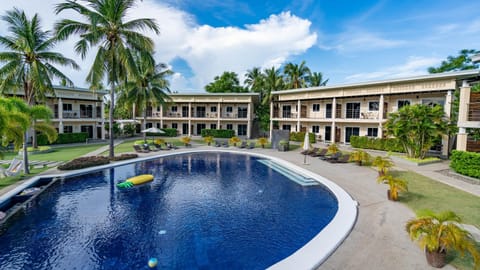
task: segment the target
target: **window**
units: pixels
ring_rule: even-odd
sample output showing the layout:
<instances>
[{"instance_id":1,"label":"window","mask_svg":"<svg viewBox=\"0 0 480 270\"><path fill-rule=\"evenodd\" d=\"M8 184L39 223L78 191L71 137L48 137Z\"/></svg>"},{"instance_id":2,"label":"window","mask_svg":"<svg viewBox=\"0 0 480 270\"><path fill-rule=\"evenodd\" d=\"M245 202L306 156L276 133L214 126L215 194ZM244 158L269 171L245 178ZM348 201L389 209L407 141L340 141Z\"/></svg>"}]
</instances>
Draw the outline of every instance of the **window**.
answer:
<instances>
[{"instance_id":1,"label":"window","mask_svg":"<svg viewBox=\"0 0 480 270\"><path fill-rule=\"evenodd\" d=\"M313 104L312 107L313 112L319 112L320 110L320 104Z\"/></svg>"},{"instance_id":2,"label":"window","mask_svg":"<svg viewBox=\"0 0 480 270\"><path fill-rule=\"evenodd\" d=\"M397 104L398 108L399 111L402 107L410 105L410 101L408 100L398 100Z\"/></svg>"},{"instance_id":3,"label":"window","mask_svg":"<svg viewBox=\"0 0 480 270\"><path fill-rule=\"evenodd\" d=\"M361 118L360 117L360 103L347 103L346 106L346 118L355 119Z\"/></svg>"},{"instance_id":4,"label":"window","mask_svg":"<svg viewBox=\"0 0 480 270\"><path fill-rule=\"evenodd\" d=\"M422 104L425 105L432 107L437 106L441 106L443 109L445 101L444 99L422 99Z\"/></svg>"},{"instance_id":5,"label":"window","mask_svg":"<svg viewBox=\"0 0 480 270\"><path fill-rule=\"evenodd\" d=\"M146 123L146 128L152 128L153 127L153 123Z\"/></svg>"},{"instance_id":6,"label":"window","mask_svg":"<svg viewBox=\"0 0 480 270\"><path fill-rule=\"evenodd\" d=\"M370 101L369 104L369 111L378 111L379 109L379 102L377 101Z\"/></svg>"},{"instance_id":7,"label":"window","mask_svg":"<svg viewBox=\"0 0 480 270\"><path fill-rule=\"evenodd\" d=\"M173 129L178 129L178 123L172 123L172 125L171 125Z\"/></svg>"},{"instance_id":8,"label":"window","mask_svg":"<svg viewBox=\"0 0 480 270\"><path fill-rule=\"evenodd\" d=\"M204 107L197 107L196 110L196 117L204 118L206 115L205 110L206 112L206 108Z\"/></svg>"},{"instance_id":9,"label":"window","mask_svg":"<svg viewBox=\"0 0 480 270\"><path fill-rule=\"evenodd\" d=\"M325 110L326 110L325 114L325 118L332 118L332 104L326 104L326 106Z\"/></svg>"},{"instance_id":10,"label":"window","mask_svg":"<svg viewBox=\"0 0 480 270\"><path fill-rule=\"evenodd\" d=\"M177 106L172 106L171 109L172 112L177 112ZM158 109L157 108L157 110L158 110Z\"/></svg>"},{"instance_id":11,"label":"window","mask_svg":"<svg viewBox=\"0 0 480 270\"><path fill-rule=\"evenodd\" d=\"M160 129L161 128L160 123L156 123L156 127Z\"/></svg>"},{"instance_id":12,"label":"window","mask_svg":"<svg viewBox=\"0 0 480 270\"><path fill-rule=\"evenodd\" d=\"M63 131L65 133L73 133L73 126L64 126Z\"/></svg>"},{"instance_id":13,"label":"window","mask_svg":"<svg viewBox=\"0 0 480 270\"><path fill-rule=\"evenodd\" d=\"M238 127L238 135L241 136L246 136L247 134L247 125L243 124L239 124Z\"/></svg>"},{"instance_id":14,"label":"window","mask_svg":"<svg viewBox=\"0 0 480 270\"><path fill-rule=\"evenodd\" d=\"M331 141L331 126L325 126L325 141Z\"/></svg>"},{"instance_id":15,"label":"window","mask_svg":"<svg viewBox=\"0 0 480 270\"><path fill-rule=\"evenodd\" d=\"M282 108L282 117L285 118L291 118L291 106L289 105L283 105Z\"/></svg>"},{"instance_id":16,"label":"window","mask_svg":"<svg viewBox=\"0 0 480 270\"><path fill-rule=\"evenodd\" d=\"M350 142L350 137L354 135L357 136L359 135L359 128L357 127L346 127L345 130L345 142L348 143Z\"/></svg>"},{"instance_id":17,"label":"window","mask_svg":"<svg viewBox=\"0 0 480 270\"><path fill-rule=\"evenodd\" d=\"M72 104L63 104L63 110L66 111L72 111L73 109L72 108Z\"/></svg>"},{"instance_id":18,"label":"window","mask_svg":"<svg viewBox=\"0 0 480 270\"><path fill-rule=\"evenodd\" d=\"M282 130L289 130L290 132L291 128L291 125L282 125Z\"/></svg>"},{"instance_id":19,"label":"window","mask_svg":"<svg viewBox=\"0 0 480 270\"><path fill-rule=\"evenodd\" d=\"M226 112L228 113L232 113L233 111L233 107L229 106L227 107L226 108Z\"/></svg>"},{"instance_id":20,"label":"window","mask_svg":"<svg viewBox=\"0 0 480 270\"><path fill-rule=\"evenodd\" d=\"M227 124L226 127L227 130L233 130L233 124Z\"/></svg>"},{"instance_id":21,"label":"window","mask_svg":"<svg viewBox=\"0 0 480 270\"><path fill-rule=\"evenodd\" d=\"M157 106L156 110L159 112L160 110L160 106Z\"/></svg>"},{"instance_id":22,"label":"window","mask_svg":"<svg viewBox=\"0 0 480 270\"><path fill-rule=\"evenodd\" d=\"M247 107L240 107L236 110L238 110L238 118L247 118Z\"/></svg>"},{"instance_id":23,"label":"window","mask_svg":"<svg viewBox=\"0 0 480 270\"><path fill-rule=\"evenodd\" d=\"M216 106L212 106L211 108L210 106L210 112L215 113L213 112L217 112L217 107Z\"/></svg>"},{"instance_id":24,"label":"window","mask_svg":"<svg viewBox=\"0 0 480 270\"><path fill-rule=\"evenodd\" d=\"M312 126L312 132L318 134L320 129L320 126L314 125L316 126Z\"/></svg>"},{"instance_id":25,"label":"window","mask_svg":"<svg viewBox=\"0 0 480 270\"><path fill-rule=\"evenodd\" d=\"M210 124L210 129L217 129L217 124Z\"/></svg>"},{"instance_id":26,"label":"window","mask_svg":"<svg viewBox=\"0 0 480 270\"><path fill-rule=\"evenodd\" d=\"M378 137L378 128L368 128L367 131L367 136L370 137Z\"/></svg>"}]
</instances>

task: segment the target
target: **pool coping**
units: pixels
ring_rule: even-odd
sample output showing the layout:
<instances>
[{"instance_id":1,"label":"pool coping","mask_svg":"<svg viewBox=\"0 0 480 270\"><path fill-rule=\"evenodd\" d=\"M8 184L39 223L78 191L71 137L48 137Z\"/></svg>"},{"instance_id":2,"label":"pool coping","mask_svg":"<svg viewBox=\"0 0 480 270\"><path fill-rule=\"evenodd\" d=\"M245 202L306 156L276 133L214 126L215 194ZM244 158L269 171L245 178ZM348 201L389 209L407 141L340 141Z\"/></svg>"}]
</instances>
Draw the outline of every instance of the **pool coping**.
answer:
<instances>
[{"instance_id":1,"label":"pool coping","mask_svg":"<svg viewBox=\"0 0 480 270\"><path fill-rule=\"evenodd\" d=\"M93 167L78 170L66 173L38 176L28 180L10 191L0 196L0 206L6 203L14 196L22 192L23 190L32 186L41 179L46 178L51 178L55 180L84 174L138 162L152 160L161 157L192 153L217 152L244 154L269 159L274 161L279 164L303 175L314 179L322 184L332 192L338 201L338 209L332 220L314 237L302 247L289 256L269 267L268 269L276 270L291 269L312 269L317 267L323 263L338 247L350 233L354 226L358 216L358 202L353 199L346 191L332 181L324 177L292 163L276 157L260 153L225 149L204 149L200 150L190 149L189 150L164 153L156 155L121 161L92 168Z\"/></svg>"}]
</instances>

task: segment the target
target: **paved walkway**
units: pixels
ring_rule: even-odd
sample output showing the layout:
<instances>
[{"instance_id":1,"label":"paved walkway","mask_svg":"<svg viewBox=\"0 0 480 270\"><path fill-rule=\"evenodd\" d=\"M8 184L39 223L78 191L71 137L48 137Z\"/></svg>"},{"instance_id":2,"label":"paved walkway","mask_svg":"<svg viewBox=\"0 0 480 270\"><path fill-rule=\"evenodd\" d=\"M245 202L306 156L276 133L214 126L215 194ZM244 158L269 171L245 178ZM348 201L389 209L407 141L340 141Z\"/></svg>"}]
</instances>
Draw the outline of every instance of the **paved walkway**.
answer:
<instances>
[{"instance_id":1,"label":"paved walkway","mask_svg":"<svg viewBox=\"0 0 480 270\"><path fill-rule=\"evenodd\" d=\"M414 217L414 213L403 204L387 200L387 186L376 184L377 171L368 167L360 167L353 164L333 164L322 161L317 158L307 157L307 164L303 164L304 157L298 151L280 152L275 150L258 148L250 150L236 150L261 153L283 159L321 175L335 182L349 193L359 204L359 212L357 221L351 233L347 238L338 248L318 269L359 269L380 270L387 269L391 270L416 269L434 269L427 265L424 253L415 243L411 241L403 226L409 219ZM448 167L448 162L419 166L400 163L396 164L398 169L411 170L436 180L441 181L480 196L478 192L478 185L470 184L437 172ZM211 149L215 147L193 145L193 149ZM154 152L138 155L142 156L152 156L161 154L163 152ZM57 173L55 168L46 173ZM171 151L184 152L185 148ZM451 266L447 265L444 269L455 269Z\"/></svg>"}]
</instances>

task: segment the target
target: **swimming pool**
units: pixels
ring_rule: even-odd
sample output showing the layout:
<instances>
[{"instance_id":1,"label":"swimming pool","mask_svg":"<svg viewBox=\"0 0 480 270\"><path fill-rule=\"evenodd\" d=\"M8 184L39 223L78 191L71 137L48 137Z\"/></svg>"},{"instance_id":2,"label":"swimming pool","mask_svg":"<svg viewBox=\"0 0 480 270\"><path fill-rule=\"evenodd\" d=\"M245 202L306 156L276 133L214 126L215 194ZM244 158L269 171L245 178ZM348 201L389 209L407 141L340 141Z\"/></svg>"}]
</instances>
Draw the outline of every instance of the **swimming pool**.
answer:
<instances>
[{"instance_id":1,"label":"swimming pool","mask_svg":"<svg viewBox=\"0 0 480 270\"><path fill-rule=\"evenodd\" d=\"M211 269L263 269L284 259L318 236L319 232L337 216L339 207L336 197L323 185L302 185L292 180L279 170L262 162L266 158L249 155L211 152L174 155L116 167L85 175L77 176L58 181L35 199L22 216L13 218L3 225L0 234L0 269L62 269L69 268L90 269L148 269L147 262L150 257L158 258L160 269L206 268ZM118 190L114 184L129 177L144 173L155 174L154 182L127 190Z\"/></svg>"}]
</instances>

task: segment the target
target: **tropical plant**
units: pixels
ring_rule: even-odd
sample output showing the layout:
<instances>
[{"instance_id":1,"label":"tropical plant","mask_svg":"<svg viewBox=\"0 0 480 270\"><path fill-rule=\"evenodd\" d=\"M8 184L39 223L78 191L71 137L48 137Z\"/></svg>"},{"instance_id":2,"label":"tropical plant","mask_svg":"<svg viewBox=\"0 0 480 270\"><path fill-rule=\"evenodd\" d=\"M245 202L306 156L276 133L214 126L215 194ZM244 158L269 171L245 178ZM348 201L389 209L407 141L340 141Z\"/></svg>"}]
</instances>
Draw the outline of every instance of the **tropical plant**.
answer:
<instances>
[{"instance_id":1,"label":"tropical plant","mask_svg":"<svg viewBox=\"0 0 480 270\"><path fill-rule=\"evenodd\" d=\"M330 154L334 154L339 152L340 150L337 144L333 143L334 144L330 144L327 148L327 153Z\"/></svg>"},{"instance_id":2,"label":"tropical plant","mask_svg":"<svg viewBox=\"0 0 480 270\"><path fill-rule=\"evenodd\" d=\"M398 178L390 174L387 174L377 178L377 182L380 183L384 183L388 184L389 188L388 192L387 193L387 197L389 200L396 201L398 200L398 195L399 191L408 191L408 185L407 181L400 178Z\"/></svg>"},{"instance_id":3,"label":"tropical plant","mask_svg":"<svg viewBox=\"0 0 480 270\"><path fill-rule=\"evenodd\" d=\"M291 63L287 63L284 68L283 74L287 77L285 78L286 82L286 86L290 89L294 89L306 87L306 82L307 78L310 73L310 69L306 66L306 62L302 61L300 65Z\"/></svg>"},{"instance_id":4,"label":"tropical plant","mask_svg":"<svg viewBox=\"0 0 480 270\"><path fill-rule=\"evenodd\" d=\"M461 220L458 215L451 211L446 211L437 213L427 209L418 212L417 217L408 221L405 228L412 240L417 240L421 246L425 251L428 263L435 267L443 267L446 263L445 259L446 253L450 250L458 251L462 256L466 253L470 253L474 260L474 266L477 270L480 265L480 252L476 246L476 242L470 233L462 228L460 224Z\"/></svg>"},{"instance_id":5,"label":"tropical plant","mask_svg":"<svg viewBox=\"0 0 480 270\"><path fill-rule=\"evenodd\" d=\"M159 30L157 25L153 19L142 18L125 21L128 12L135 4L136 0L87 0L80 2L73 0L68 0L63 3L57 4L54 11L58 14L65 10L72 10L80 14L87 22L64 19L54 25L58 38L63 40L77 33L81 39L75 44L75 50L84 59L89 48L98 48L93 64L87 76L87 81L92 85L91 89L98 89L106 75L110 88L110 95L109 126L113 127L113 116L115 105L115 97L114 93L121 77L125 77L127 72L135 72L135 63L131 54L139 51L152 53L154 45L152 39L136 31L148 29L158 34ZM109 158L114 157L114 133L111 127L109 133Z\"/></svg>"},{"instance_id":6,"label":"tropical plant","mask_svg":"<svg viewBox=\"0 0 480 270\"><path fill-rule=\"evenodd\" d=\"M132 105L134 104L139 111L143 111L143 125L142 129L146 130L147 112L147 106L163 106L172 99L165 93L170 93L169 84L165 77L174 73L167 68L167 64L155 64L155 61L150 53L140 53L138 52L133 54L135 64L134 66L135 72L131 72L127 77L127 81L121 86L125 89L119 94L118 103ZM147 135L144 131L144 141Z\"/></svg>"},{"instance_id":7,"label":"tropical plant","mask_svg":"<svg viewBox=\"0 0 480 270\"><path fill-rule=\"evenodd\" d=\"M313 87L324 86L327 84L329 79L323 80L323 74L320 72L311 72L306 78L307 83L309 87Z\"/></svg>"},{"instance_id":8,"label":"tropical plant","mask_svg":"<svg viewBox=\"0 0 480 270\"><path fill-rule=\"evenodd\" d=\"M240 86L240 82L238 78L238 75L234 72L225 72L220 76L215 76L214 78L214 82L212 82L205 86L205 90L210 93L232 93L230 92L237 93L246 92L248 91L244 87Z\"/></svg>"},{"instance_id":9,"label":"tropical plant","mask_svg":"<svg viewBox=\"0 0 480 270\"><path fill-rule=\"evenodd\" d=\"M371 158L371 156L369 153L362 150L355 150L355 151L351 153L349 160L355 162L357 165L362 166L362 164L366 164L370 162Z\"/></svg>"},{"instance_id":10,"label":"tropical plant","mask_svg":"<svg viewBox=\"0 0 480 270\"><path fill-rule=\"evenodd\" d=\"M185 137L181 137L180 140L185 146L189 146L191 141L191 137L187 136L183 136Z\"/></svg>"},{"instance_id":11,"label":"tropical plant","mask_svg":"<svg viewBox=\"0 0 480 270\"><path fill-rule=\"evenodd\" d=\"M271 92L275 91L280 90L283 88L283 78L281 75L279 70L274 67L269 68L271 69L265 69L264 71L265 75L265 79L264 84L265 82L264 92L262 95L262 104L269 105L271 101Z\"/></svg>"},{"instance_id":12,"label":"tropical plant","mask_svg":"<svg viewBox=\"0 0 480 270\"><path fill-rule=\"evenodd\" d=\"M441 65L438 67L429 67L428 70L429 73L441 73L451 71L467 70L479 68L479 64L473 63L471 57L476 54L480 53L480 51L471 49L464 49L459 52L459 55L455 57L451 56L447 56L447 60L441 62Z\"/></svg>"},{"instance_id":13,"label":"tropical plant","mask_svg":"<svg viewBox=\"0 0 480 270\"><path fill-rule=\"evenodd\" d=\"M427 152L436 142L441 136L447 133L449 126L449 122L446 118L442 106L435 106L431 107L425 105L417 104L402 107L398 112L390 113L389 118L385 125L385 132L389 135L396 137L401 143L408 157L424 159Z\"/></svg>"},{"instance_id":14,"label":"tropical plant","mask_svg":"<svg viewBox=\"0 0 480 270\"><path fill-rule=\"evenodd\" d=\"M262 93L264 84L264 80L265 78L260 68L256 67L255 66L252 70L247 70L245 77L244 84L248 87L250 91L263 94ZM262 97L260 97L261 101Z\"/></svg>"},{"instance_id":15,"label":"tropical plant","mask_svg":"<svg viewBox=\"0 0 480 270\"><path fill-rule=\"evenodd\" d=\"M207 136L205 137L204 138L204 142L208 144L210 146L214 139L213 136Z\"/></svg>"},{"instance_id":16,"label":"tropical plant","mask_svg":"<svg viewBox=\"0 0 480 270\"><path fill-rule=\"evenodd\" d=\"M233 136L235 137L231 137L229 140L229 143L233 144L234 146L238 145L236 144L242 141L241 140L239 137Z\"/></svg>"},{"instance_id":17,"label":"tropical plant","mask_svg":"<svg viewBox=\"0 0 480 270\"><path fill-rule=\"evenodd\" d=\"M0 52L0 63L4 63L0 69L0 93L6 94L20 90L23 91L23 97L28 106L32 106L37 102L43 102L48 94L55 96L55 92L52 83L52 79L56 78L61 80L69 86L73 86L73 82L54 65L69 66L75 69L80 69L74 60L65 57L60 53L51 51L58 41L55 37L52 37L49 31L43 31L41 28L41 21L36 13L30 20L23 11L15 8L7 13L0 18L6 23L11 36L0 36L0 44L8 50ZM32 143L34 148L37 148L36 132L32 132ZM25 132L24 137L28 139L28 128ZM36 121L35 116L30 119ZM27 153L25 146L24 155Z\"/></svg>"},{"instance_id":18,"label":"tropical plant","mask_svg":"<svg viewBox=\"0 0 480 270\"><path fill-rule=\"evenodd\" d=\"M394 164L390 157L386 156L385 157L381 156L376 156L373 161L372 164L373 166L377 167L378 172L378 176L381 177L387 174L390 168L393 167Z\"/></svg>"},{"instance_id":19,"label":"tropical plant","mask_svg":"<svg viewBox=\"0 0 480 270\"><path fill-rule=\"evenodd\" d=\"M154 142L154 144L159 145L161 145L165 143L165 140L163 139L155 139Z\"/></svg>"},{"instance_id":20,"label":"tropical plant","mask_svg":"<svg viewBox=\"0 0 480 270\"><path fill-rule=\"evenodd\" d=\"M257 141L257 143L261 145L262 148L265 148L265 145L268 144L268 139L265 137L260 137Z\"/></svg>"}]
</instances>

